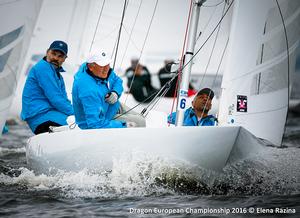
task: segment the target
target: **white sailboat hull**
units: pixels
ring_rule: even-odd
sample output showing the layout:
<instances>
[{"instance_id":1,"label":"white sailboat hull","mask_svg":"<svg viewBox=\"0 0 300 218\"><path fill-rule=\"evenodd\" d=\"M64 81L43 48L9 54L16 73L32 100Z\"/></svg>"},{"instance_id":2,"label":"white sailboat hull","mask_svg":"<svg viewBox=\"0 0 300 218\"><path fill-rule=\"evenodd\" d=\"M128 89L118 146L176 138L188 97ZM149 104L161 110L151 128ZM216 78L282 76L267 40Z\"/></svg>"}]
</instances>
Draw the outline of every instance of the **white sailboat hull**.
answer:
<instances>
[{"instance_id":1,"label":"white sailboat hull","mask_svg":"<svg viewBox=\"0 0 300 218\"><path fill-rule=\"evenodd\" d=\"M234 161L237 157L231 157L232 152L243 146L237 144L242 129L246 132L243 128L239 127L181 127L179 128L144 128L110 129L74 130L52 133L46 133L34 136L29 140L26 149L26 156L29 167L39 173L43 173L50 174L53 170L76 171L84 169L95 171L108 171L112 170L113 164L113 160L119 158L123 155L129 156L137 153L150 155L154 157L184 162L193 166L197 166L217 171L222 170L230 158ZM252 152L243 152L239 149L239 159ZM248 140L242 140L247 147L254 151Z\"/></svg>"}]
</instances>

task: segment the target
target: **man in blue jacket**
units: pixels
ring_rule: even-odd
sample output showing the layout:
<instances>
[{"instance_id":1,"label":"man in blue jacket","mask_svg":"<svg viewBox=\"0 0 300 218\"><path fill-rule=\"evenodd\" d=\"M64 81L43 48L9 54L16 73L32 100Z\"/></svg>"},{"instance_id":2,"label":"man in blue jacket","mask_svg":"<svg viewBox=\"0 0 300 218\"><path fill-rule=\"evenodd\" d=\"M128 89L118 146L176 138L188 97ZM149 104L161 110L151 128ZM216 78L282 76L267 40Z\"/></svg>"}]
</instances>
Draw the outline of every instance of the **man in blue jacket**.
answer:
<instances>
[{"instance_id":1,"label":"man in blue jacket","mask_svg":"<svg viewBox=\"0 0 300 218\"><path fill-rule=\"evenodd\" d=\"M214 96L214 92L210 89L208 88L204 88L199 91L196 95L192 103L192 107L189 108L185 111L184 116L183 126L213 126L216 124L217 118L212 115L208 115L208 113L212 106L212 100ZM172 114L168 116L168 123L173 124L175 124L176 118L176 112L173 112Z\"/></svg>"},{"instance_id":2,"label":"man in blue jacket","mask_svg":"<svg viewBox=\"0 0 300 218\"><path fill-rule=\"evenodd\" d=\"M29 73L23 90L22 99L22 107L21 118L26 121L29 126L34 133L37 134L49 131L49 126L58 126L67 125L66 121L67 117L74 114L72 105L70 101L67 97L64 80L60 73L64 71L62 64L67 57L68 47L65 42L56 40L52 43L47 51L46 56L35 65L32 68Z\"/></svg>"},{"instance_id":3,"label":"man in blue jacket","mask_svg":"<svg viewBox=\"0 0 300 218\"><path fill-rule=\"evenodd\" d=\"M86 63L82 64L80 68L74 77L72 93L73 104L76 122L81 129L115 128L133 127L135 123L116 120L112 119L117 113L120 108L120 103L118 100L123 91L122 80L114 71L110 66L110 59L107 53L103 51L96 54L91 54L88 58Z\"/></svg>"}]
</instances>

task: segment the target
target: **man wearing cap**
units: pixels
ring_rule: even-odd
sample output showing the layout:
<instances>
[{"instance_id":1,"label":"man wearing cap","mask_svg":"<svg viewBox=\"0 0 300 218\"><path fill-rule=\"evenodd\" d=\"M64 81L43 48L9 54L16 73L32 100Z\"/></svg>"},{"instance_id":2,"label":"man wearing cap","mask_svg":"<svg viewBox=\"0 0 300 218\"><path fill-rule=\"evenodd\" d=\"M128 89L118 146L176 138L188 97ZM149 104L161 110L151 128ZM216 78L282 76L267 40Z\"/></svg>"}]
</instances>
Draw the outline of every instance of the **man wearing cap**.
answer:
<instances>
[{"instance_id":1,"label":"man wearing cap","mask_svg":"<svg viewBox=\"0 0 300 218\"><path fill-rule=\"evenodd\" d=\"M110 66L110 58L106 52L103 51L98 53L89 55L86 63L82 64L80 68L74 77L72 93L73 104L76 122L81 129L115 128L131 127L134 123L117 120L113 120L113 118L117 113L120 107L120 103L118 100L123 91L122 80L114 71Z\"/></svg>"},{"instance_id":2,"label":"man wearing cap","mask_svg":"<svg viewBox=\"0 0 300 218\"><path fill-rule=\"evenodd\" d=\"M211 108L212 104L212 100L214 96L214 92L210 89L209 88L205 88L201 90L197 93L197 94L192 102L192 107L189 108L185 111L183 125L186 126L214 126L217 120L213 115L208 115L208 113ZM168 116L168 123L173 124L175 124L176 118L176 112L173 112L172 114Z\"/></svg>"},{"instance_id":3,"label":"man wearing cap","mask_svg":"<svg viewBox=\"0 0 300 218\"><path fill-rule=\"evenodd\" d=\"M29 73L23 90L22 99L22 107L21 118L26 121L29 126L34 133L37 134L49 131L49 126L58 126L67 125L66 121L67 117L74 114L72 105L70 101L67 97L64 80L60 73L66 71L62 68L62 64L67 57L68 47L66 43L62 41L56 40L50 46L47 51L46 56L35 65L32 68Z\"/></svg>"}]
</instances>

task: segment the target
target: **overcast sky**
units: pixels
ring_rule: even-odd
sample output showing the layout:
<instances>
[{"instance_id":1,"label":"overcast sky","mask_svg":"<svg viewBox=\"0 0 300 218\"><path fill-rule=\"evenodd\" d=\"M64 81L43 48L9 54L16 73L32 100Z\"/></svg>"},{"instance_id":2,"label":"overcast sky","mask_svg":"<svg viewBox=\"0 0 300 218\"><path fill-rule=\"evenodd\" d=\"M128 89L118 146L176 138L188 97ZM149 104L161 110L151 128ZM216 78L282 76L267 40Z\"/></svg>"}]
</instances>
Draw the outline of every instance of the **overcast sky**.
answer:
<instances>
[{"instance_id":1,"label":"overcast sky","mask_svg":"<svg viewBox=\"0 0 300 218\"><path fill-rule=\"evenodd\" d=\"M190 1L186 0L159 0L156 9L148 37L145 42L146 36L154 10L156 2L155 0L130 0L126 11L117 58L116 69L121 72L128 66L132 57L141 57L141 61L148 66L152 73L156 73L159 68L163 65L163 61L167 58L178 59L182 51L185 31L190 5ZM82 62L89 52L91 43L102 6L104 1L88 0L66 0L62 1L56 0L44 0L34 35L29 53L44 53L52 41L56 39L66 40L69 44L69 57L65 63L73 66L78 65ZM116 42L124 4L124 0L110 0L105 2L104 6L93 45L92 50L97 51L103 49L112 52ZM203 32L202 36L197 42L196 49L200 46L220 18L224 4L222 3L215 7L205 7L200 11L199 31ZM222 25L221 31L218 38L216 49L208 69L208 72L214 73L220 60L220 56L226 42L228 34L230 16ZM209 43L195 59L194 72L200 73L205 70L215 37L213 36ZM221 0L210 0L205 3L206 6L213 6L223 1ZM141 7L134 28L133 24L141 2ZM129 36L132 30L131 38L128 44Z\"/></svg>"}]
</instances>

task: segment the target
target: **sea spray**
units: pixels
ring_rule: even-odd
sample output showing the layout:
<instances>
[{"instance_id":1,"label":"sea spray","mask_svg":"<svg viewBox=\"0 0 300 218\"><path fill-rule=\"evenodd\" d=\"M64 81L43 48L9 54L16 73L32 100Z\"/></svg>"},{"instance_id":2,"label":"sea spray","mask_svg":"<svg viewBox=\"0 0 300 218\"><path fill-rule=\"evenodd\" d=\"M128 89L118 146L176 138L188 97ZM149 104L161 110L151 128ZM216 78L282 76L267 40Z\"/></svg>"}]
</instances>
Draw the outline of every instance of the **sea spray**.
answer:
<instances>
[{"instance_id":1,"label":"sea spray","mask_svg":"<svg viewBox=\"0 0 300 218\"><path fill-rule=\"evenodd\" d=\"M156 157L140 152L136 152L124 154L113 160L113 164L112 171L91 171L86 169L76 172L68 172L57 170L55 175L51 175L37 174L33 171L23 167L14 170L20 173L11 174L2 171L0 174L0 184L7 186L17 186L21 189L30 191L39 192L46 190L57 193L65 198L93 198L108 199L147 196L154 196L181 194L212 195L225 195L232 196L242 194L253 195L282 194L288 194L299 193L300 188L299 185L300 170L298 157L300 152L299 148L288 148L282 149L271 147L266 147L260 154L225 167L223 172L220 173L206 170L192 165L183 161Z\"/></svg>"}]
</instances>

